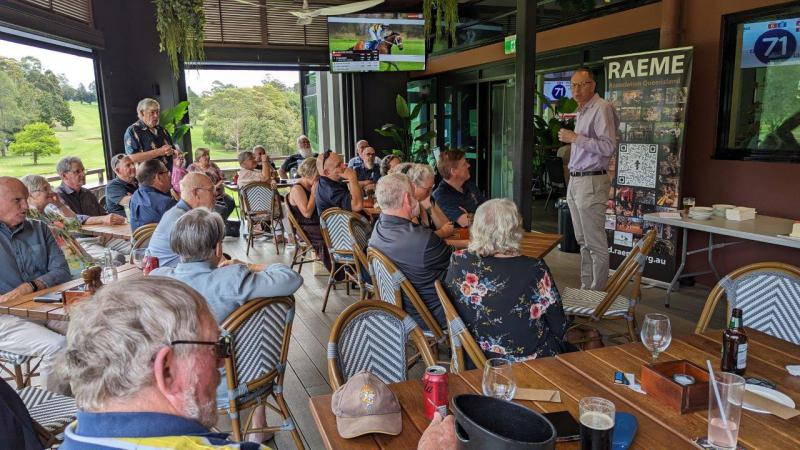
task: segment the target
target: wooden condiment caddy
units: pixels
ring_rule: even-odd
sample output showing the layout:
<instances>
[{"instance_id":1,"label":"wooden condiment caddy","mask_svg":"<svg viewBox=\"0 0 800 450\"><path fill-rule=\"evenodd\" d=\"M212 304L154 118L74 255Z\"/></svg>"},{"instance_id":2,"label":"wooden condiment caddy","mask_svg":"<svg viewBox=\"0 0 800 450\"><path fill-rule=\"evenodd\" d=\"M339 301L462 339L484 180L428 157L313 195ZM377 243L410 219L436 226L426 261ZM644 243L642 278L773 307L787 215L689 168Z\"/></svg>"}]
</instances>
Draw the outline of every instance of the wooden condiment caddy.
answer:
<instances>
[{"instance_id":1,"label":"wooden condiment caddy","mask_svg":"<svg viewBox=\"0 0 800 450\"><path fill-rule=\"evenodd\" d=\"M642 366L641 377L641 385L645 392L669 406L673 410L682 414L694 411L708 409L709 376L707 371L687 360L678 360L676 361L669 361ZM673 379L674 374L684 374L695 378L695 384L684 386Z\"/></svg>"},{"instance_id":2,"label":"wooden condiment caddy","mask_svg":"<svg viewBox=\"0 0 800 450\"><path fill-rule=\"evenodd\" d=\"M101 279L102 269L96 266L92 266L84 270L81 274L84 284L63 292L63 300L65 308L80 300L91 297L102 285Z\"/></svg>"}]
</instances>

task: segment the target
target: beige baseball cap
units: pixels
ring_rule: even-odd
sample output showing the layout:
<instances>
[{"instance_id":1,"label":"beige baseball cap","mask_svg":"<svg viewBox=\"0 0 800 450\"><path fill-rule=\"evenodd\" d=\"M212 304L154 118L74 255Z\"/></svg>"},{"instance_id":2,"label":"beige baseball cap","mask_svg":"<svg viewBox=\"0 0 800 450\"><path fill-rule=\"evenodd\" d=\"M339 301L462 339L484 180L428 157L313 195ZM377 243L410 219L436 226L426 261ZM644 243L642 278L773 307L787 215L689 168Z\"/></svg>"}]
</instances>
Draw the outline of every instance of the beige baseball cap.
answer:
<instances>
[{"instance_id":1,"label":"beige baseball cap","mask_svg":"<svg viewBox=\"0 0 800 450\"><path fill-rule=\"evenodd\" d=\"M333 393L331 404L332 410L336 417L338 433L344 438L352 438L371 433L379 433L393 435L401 434L402 428L401 408L395 395L378 377L366 371L362 371L353 376Z\"/></svg>"}]
</instances>

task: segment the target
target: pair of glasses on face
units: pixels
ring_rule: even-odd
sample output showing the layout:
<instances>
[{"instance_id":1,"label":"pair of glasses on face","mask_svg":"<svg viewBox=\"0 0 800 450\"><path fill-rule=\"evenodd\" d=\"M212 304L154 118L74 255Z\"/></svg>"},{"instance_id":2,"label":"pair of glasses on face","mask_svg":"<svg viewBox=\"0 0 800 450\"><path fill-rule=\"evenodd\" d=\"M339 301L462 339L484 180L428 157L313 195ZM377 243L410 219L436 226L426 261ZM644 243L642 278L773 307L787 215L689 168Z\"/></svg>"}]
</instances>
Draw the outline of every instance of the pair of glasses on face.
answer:
<instances>
[{"instance_id":1,"label":"pair of glasses on face","mask_svg":"<svg viewBox=\"0 0 800 450\"><path fill-rule=\"evenodd\" d=\"M586 81L582 82L572 83L572 87L575 88L582 88L590 86L590 85L595 82L592 81Z\"/></svg>"},{"instance_id":2,"label":"pair of glasses on face","mask_svg":"<svg viewBox=\"0 0 800 450\"><path fill-rule=\"evenodd\" d=\"M179 340L170 342L170 346L182 344L201 345L214 346L217 359L225 359L231 357L232 353L232 339L230 335L224 334L215 342L209 341Z\"/></svg>"},{"instance_id":3,"label":"pair of glasses on face","mask_svg":"<svg viewBox=\"0 0 800 450\"><path fill-rule=\"evenodd\" d=\"M323 165L333 152L330 148L323 153Z\"/></svg>"}]
</instances>

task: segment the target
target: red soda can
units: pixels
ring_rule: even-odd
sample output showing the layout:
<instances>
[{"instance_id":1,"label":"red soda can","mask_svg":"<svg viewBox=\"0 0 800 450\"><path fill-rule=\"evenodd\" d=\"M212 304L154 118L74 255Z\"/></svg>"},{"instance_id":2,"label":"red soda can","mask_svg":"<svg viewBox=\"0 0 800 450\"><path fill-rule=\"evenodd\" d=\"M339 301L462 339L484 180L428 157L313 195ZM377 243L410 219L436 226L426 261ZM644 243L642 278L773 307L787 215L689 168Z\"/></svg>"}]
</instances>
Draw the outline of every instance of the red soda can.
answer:
<instances>
[{"instance_id":1,"label":"red soda can","mask_svg":"<svg viewBox=\"0 0 800 450\"><path fill-rule=\"evenodd\" d=\"M159 262L157 257L150 255L145 256L142 269L143 275L147 275L153 270L159 267Z\"/></svg>"},{"instance_id":2,"label":"red soda can","mask_svg":"<svg viewBox=\"0 0 800 450\"><path fill-rule=\"evenodd\" d=\"M448 383L447 370L442 366L428 366L422 379L424 390L424 412L428 420L432 420L435 412L439 410L442 416L446 415L446 411L448 400Z\"/></svg>"}]
</instances>

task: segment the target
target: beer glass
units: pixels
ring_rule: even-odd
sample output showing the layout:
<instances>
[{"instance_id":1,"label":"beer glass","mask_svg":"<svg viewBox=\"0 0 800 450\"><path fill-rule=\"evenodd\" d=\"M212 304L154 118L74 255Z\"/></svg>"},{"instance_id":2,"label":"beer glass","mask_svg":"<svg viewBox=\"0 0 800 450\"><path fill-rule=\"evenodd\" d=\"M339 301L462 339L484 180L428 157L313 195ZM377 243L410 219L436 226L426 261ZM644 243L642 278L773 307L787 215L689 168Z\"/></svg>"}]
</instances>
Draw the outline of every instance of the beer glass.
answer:
<instances>
[{"instance_id":1,"label":"beer glass","mask_svg":"<svg viewBox=\"0 0 800 450\"><path fill-rule=\"evenodd\" d=\"M482 388L484 395L489 396L508 401L512 401L516 389L516 385L513 372L512 362L502 358L490 358L485 364L482 384Z\"/></svg>"},{"instance_id":2,"label":"beer glass","mask_svg":"<svg viewBox=\"0 0 800 450\"><path fill-rule=\"evenodd\" d=\"M708 433L708 441L718 449L735 449L737 444L743 398L745 390L745 380L740 376L732 373L723 372L715 374L716 384L719 394L719 404L713 386L709 386Z\"/></svg>"},{"instance_id":3,"label":"beer glass","mask_svg":"<svg viewBox=\"0 0 800 450\"><path fill-rule=\"evenodd\" d=\"M580 400L579 405L581 446L581 450L611 450L612 442L611 438L615 421L615 406L611 401L598 397L585 397Z\"/></svg>"},{"instance_id":4,"label":"beer glass","mask_svg":"<svg viewBox=\"0 0 800 450\"><path fill-rule=\"evenodd\" d=\"M695 198L693 197L683 197L682 201L684 210L684 214L685 212L687 215L691 207L695 206Z\"/></svg>"}]
</instances>

